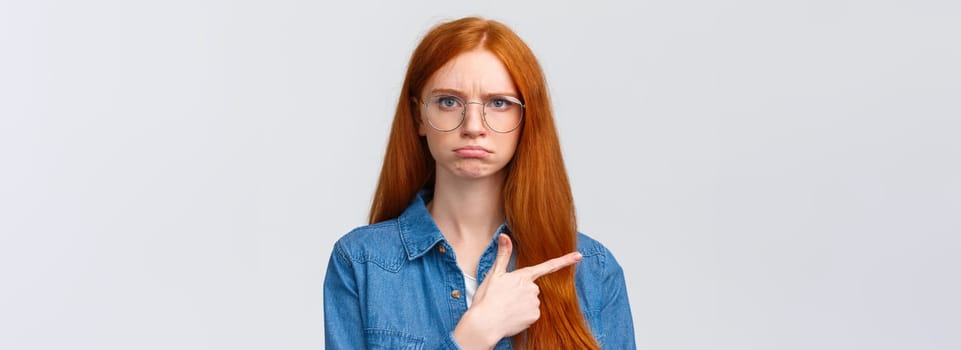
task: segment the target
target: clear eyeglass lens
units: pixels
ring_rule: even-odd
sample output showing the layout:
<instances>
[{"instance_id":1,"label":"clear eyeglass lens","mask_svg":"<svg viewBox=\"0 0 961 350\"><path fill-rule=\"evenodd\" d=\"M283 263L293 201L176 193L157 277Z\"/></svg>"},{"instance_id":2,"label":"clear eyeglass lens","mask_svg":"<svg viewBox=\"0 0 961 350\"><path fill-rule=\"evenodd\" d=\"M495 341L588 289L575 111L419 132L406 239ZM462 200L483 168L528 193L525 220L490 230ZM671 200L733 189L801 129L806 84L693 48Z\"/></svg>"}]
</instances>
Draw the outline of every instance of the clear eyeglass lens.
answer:
<instances>
[{"instance_id":1,"label":"clear eyeglass lens","mask_svg":"<svg viewBox=\"0 0 961 350\"><path fill-rule=\"evenodd\" d=\"M481 104L477 102L465 102L459 98L452 96L441 96L432 96L426 104L427 108L427 118L430 126L440 131L451 131L461 126L466 115L466 108L472 104ZM496 132L504 133L512 131L519 126L524 112L524 106L520 101L510 97L493 97L483 104L482 116L487 127Z\"/></svg>"}]
</instances>

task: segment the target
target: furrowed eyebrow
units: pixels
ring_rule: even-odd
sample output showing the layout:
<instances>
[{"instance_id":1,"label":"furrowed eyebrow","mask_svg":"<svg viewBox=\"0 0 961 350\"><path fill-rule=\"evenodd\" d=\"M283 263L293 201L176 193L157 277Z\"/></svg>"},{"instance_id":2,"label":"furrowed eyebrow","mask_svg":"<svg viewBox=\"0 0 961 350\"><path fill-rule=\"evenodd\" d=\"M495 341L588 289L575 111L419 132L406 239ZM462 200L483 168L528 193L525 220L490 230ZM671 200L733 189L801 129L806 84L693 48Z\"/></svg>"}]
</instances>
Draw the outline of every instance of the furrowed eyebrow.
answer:
<instances>
[{"instance_id":1,"label":"furrowed eyebrow","mask_svg":"<svg viewBox=\"0 0 961 350\"><path fill-rule=\"evenodd\" d=\"M439 88L441 89L432 89L430 92L431 95L451 95L461 97L465 95L461 92L461 91L453 89Z\"/></svg>"},{"instance_id":2,"label":"furrowed eyebrow","mask_svg":"<svg viewBox=\"0 0 961 350\"><path fill-rule=\"evenodd\" d=\"M447 88L437 88L430 91L431 96L440 95L450 95L459 97L466 100L465 96L466 94L459 90ZM483 93L482 98L486 100L492 97L505 96L511 97L515 98L519 100L520 98L516 93L502 92L496 92L492 93Z\"/></svg>"}]
</instances>

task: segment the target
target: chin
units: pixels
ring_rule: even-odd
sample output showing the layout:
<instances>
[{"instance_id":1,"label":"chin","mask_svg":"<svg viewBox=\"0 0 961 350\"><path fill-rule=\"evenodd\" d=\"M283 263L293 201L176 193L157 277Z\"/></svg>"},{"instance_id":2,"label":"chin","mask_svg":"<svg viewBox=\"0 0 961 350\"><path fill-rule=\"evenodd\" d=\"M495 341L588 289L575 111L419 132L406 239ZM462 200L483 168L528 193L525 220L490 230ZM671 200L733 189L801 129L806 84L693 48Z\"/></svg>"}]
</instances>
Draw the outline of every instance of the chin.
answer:
<instances>
[{"instance_id":1,"label":"chin","mask_svg":"<svg viewBox=\"0 0 961 350\"><path fill-rule=\"evenodd\" d=\"M491 175L490 172L485 171L481 170L469 169L457 169L454 173L457 177L468 178L482 178Z\"/></svg>"},{"instance_id":2,"label":"chin","mask_svg":"<svg viewBox=\"0 0 961 350\"><path fill-rule=\"evenodd\" d=\"M487 167L463 167L454 169L453 174L458 177L464 178L477 179L489 177L503 174L503 168L497 170Z\"/></svg>"},{"instance_id":3,"label":"chin","mask_svg":"<svg viewBox=\"0 0 961 350\"><path fill-rule=\"evenodd\" d=\"M506 164L493 164L487 161L483 161L476 159L462 160L464 159L447 164L449 165L442 167L452 176L456 178L467 179L480 179L503 174Z\"/></svg>"}]
</instances>

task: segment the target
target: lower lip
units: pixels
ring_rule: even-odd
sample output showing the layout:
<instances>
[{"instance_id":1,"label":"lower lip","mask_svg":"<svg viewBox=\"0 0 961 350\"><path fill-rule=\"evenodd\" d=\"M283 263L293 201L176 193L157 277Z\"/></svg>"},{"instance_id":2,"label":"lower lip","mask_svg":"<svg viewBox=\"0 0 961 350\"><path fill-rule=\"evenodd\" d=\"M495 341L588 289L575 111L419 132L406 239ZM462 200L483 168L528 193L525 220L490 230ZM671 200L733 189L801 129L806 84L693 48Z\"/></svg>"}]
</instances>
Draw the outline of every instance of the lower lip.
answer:
<instances>
[{"instance_id":1,"label":"lower lip","mask_svg":"<svg viewBox=\"0 0 961 350\"><path fill-rule=\"evenodd\" d=\"M455 150L455 154L461 157L470 158L478 158L486 156L488 153L487 151L478 149L459 149Z\"/></svg>"}]
</instances>

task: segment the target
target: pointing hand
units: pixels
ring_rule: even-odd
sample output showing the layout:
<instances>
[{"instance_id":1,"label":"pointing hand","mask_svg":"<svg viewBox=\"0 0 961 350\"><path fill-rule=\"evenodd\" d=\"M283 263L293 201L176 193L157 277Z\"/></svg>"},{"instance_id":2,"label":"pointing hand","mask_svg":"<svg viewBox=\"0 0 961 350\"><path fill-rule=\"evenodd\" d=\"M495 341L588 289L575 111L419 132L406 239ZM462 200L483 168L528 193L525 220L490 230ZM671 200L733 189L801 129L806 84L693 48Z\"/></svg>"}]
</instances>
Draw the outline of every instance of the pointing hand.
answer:
<instances>
[{"instance_id":1,"label":"pointing hand","mask_svg":"<svg viewBox=\"0 0 961 350\"><path fill-rule=\"evenodd\" d=\"M581 253L574 252L544 262L540 264L519 269L509 272L507 270L512 252L512 242L508 236L503 234L498 237L498 252L492 268L475 294L470 308L458 324L454 331L454 337L464 349L481 348L488 349L502 338L515 335L527 328L540 317L539 287L534 283L536 279L582 261Z\"/></svg>"}]
</instances>

